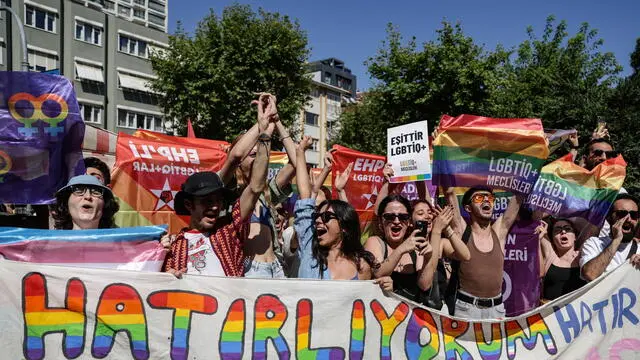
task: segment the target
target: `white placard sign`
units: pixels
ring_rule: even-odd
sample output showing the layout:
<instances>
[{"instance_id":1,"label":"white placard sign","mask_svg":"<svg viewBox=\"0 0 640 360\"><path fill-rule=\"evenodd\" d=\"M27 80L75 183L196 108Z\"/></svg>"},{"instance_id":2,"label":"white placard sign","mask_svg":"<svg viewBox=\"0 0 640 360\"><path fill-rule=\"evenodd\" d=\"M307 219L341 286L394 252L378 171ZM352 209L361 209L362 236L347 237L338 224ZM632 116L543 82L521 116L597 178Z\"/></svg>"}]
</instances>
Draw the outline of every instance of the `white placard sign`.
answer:
<instances>
[{"instance_id":1,"label":"white placard sign","mask_svg":"<svg viewBox=\"0 0 640 360\"><path fill-rule=\"evenodd\" d=\"M422 121L387 129L387 153L388 161L392 166L394 171L394 175L391 179L391 183L401 183L414 181L429 180L431 179L432 174L428 140L429 136L427 121Z\"/></svg>"}]
</instances>

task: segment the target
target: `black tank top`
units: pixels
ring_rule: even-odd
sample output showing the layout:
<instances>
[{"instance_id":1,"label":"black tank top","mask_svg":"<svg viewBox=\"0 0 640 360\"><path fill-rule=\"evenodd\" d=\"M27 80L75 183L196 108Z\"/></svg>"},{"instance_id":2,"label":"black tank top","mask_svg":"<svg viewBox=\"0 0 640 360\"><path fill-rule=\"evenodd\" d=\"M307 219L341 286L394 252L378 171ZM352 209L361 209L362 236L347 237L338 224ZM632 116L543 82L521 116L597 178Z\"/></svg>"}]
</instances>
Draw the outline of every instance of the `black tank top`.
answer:
<instances>
[{"instance_id":1,"label":"black tank top","mask_svg":"<svg viewBox=\"0 0 640 360\"><path fill-rule=\"evenodd\" d=\"M551 264L544 278L543 285L543 298L547 300L553 300L563 295L578 289L585 285L587 283L580 278L580 268L578 267L565 268L556 266Z\"/></svg>"},{"instance_id":2,"label":"black tank top","mask_svg":"<svg viewBox=\"0 0 640 360\"><path fill-rule=\"evenodd\" d=\"M423 303L428 293L421 290L418 284L417 258L417 254L413 251L409 253L412 261L413 269L413 273L405 273L394 271L392 272L391 276L395 293L417 303ZM444 265L440 259L439 259L436 272L432 286L437 286L439 290L443 290L438 293L443 295L446 288L446 271ZM381 244L384 248L384 259L387 259L388 255L388 251L387 244L381 240Z\"/></svg>"}]
</instances>

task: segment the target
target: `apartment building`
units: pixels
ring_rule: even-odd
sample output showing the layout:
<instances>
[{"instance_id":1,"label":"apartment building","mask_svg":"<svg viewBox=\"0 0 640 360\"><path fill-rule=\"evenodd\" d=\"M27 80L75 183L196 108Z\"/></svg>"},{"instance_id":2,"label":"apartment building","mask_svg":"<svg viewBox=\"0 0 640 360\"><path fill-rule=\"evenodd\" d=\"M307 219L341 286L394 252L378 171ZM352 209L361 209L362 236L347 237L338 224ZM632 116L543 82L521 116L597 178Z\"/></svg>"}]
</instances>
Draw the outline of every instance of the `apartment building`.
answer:
<instances>
[{"instance_id":1,"label":"apartment building","mask_svg":"<svg viewBox=\"0 0 640 360\"><path fill-rule=\"evenodd\" d=\"M328 145L337 134L340 128L339 119L343 105L355 103L356 89L356 78L340 59L330 58L312 62L308 66L312 84L311 101L301 110L299 122L304 134L312 137L313 141L312 146L306 153L307 162L315 167L324 167L323 159L327 150Z\"/></svg>"},{"instance_id":2,"label":"apartment building","mask_svg":"<svg viewBox=\"0 0 640 360\"><path fill-rule=\"evenodd\" d=\"M168 17L168 0L0 0L1 5L12 7L25 27L30 71L57 73L73 81L84 122L115 132L132 132L139 128L162 132L166 130L164 117L158 105L158 95L148 88L148 82L155 77L149 58L151 53L168 47L167 21ZM22 53L19 32L14 19L6 12L0 12L0 70L21 70Z\"/></svg>"}]
</instances>

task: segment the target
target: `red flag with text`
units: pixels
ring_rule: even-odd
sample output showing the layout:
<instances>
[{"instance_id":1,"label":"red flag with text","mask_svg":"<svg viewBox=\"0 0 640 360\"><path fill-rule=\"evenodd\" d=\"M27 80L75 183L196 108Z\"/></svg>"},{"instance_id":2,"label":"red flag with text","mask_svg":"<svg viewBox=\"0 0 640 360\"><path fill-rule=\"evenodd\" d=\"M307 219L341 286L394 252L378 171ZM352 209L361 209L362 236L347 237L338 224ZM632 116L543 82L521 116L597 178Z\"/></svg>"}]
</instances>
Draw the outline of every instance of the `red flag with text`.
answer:
<instances>
[{"instance_id":1,"label":"red flag with text","mask_svg":"<svg viewBox=\"0 0 640 360\"><path fill-rule=\"evenodd\" d=\"M116 223L122 227L168 224L170 233L175 233L188 225L188 217L175 215L173 199L188 176L201 171L218 171L222 166L226 158L225 148L230 144L225 142L194 138L175 137L163 134L144 131L139 131L132 135L119 133L116 151L116 162L112 176L113 192L120 200L120 210L116 215Z\"/></svg>"},{"instance_id":2,"label":"red flag with text","mask_svg":"<svg viewBox=\"0 0 640 360\"><path fill-rule=\"evenodd\" d=\"M374 217L374 213L377 196L383 182L383 171L386 160L384 156L370 154L361 152L339 145L334 145L333 150L334 164L332 168L332 178L334 182L339 173L342 173L352 161L354 164L349 179L346 185L345 190L350 204L357 210L359 217L364 237L370 234L370 224ZM332 185L333 197L337 199L337 192Z\"/></svg>"}]
</instances>

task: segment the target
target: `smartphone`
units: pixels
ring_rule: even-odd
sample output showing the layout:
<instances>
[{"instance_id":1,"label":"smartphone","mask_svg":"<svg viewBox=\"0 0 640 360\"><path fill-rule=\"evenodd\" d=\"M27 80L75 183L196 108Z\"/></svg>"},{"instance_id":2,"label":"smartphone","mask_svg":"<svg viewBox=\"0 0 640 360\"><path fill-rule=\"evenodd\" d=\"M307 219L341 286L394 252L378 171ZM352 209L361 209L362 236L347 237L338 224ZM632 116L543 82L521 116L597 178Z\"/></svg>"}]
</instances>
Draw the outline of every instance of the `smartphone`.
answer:
<instances>
[{"instance_id":1,"label":"smartphone","mask_svg":"<svg viewBox=\"0 0 640 360\"><path fill-rule=\"evenodd\" d=\"M417 235L422 237L426 237L427 235L428 226L428 222L419 220L415 222L415 229L420 230Z\"/></svg>"}]
</instances>

